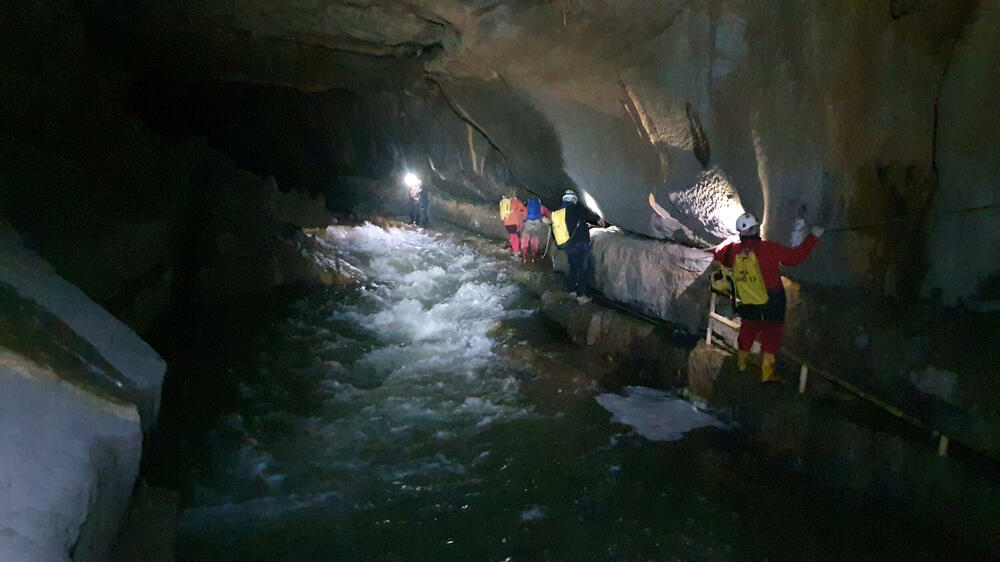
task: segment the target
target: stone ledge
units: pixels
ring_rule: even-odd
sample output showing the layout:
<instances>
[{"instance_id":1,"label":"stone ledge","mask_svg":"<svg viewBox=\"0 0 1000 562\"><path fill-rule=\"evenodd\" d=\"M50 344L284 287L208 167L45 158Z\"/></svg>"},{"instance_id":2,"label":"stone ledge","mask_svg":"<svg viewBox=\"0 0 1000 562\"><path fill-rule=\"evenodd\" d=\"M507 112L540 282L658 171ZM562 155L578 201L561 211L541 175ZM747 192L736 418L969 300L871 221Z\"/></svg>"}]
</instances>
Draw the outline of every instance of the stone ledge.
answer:
<instances>
[{"instance_id":1,"label":"stone ledge","mask_svg":"<svg viewBox=\"0 0 1000 562\"><path fill-rule=\"evenodd\" d=\"M590 272L590 286L611 299L628 305L643 314L673 323L693 333L705 327L709 295L706 271L711 263L711 255L704 251L665 241L643 238L625 233L615 228L595 228L591 230L592 244L592 266ZM554 269L564 273L569 270L565 252L553 252Z\"/></svg>"}]
</instances>

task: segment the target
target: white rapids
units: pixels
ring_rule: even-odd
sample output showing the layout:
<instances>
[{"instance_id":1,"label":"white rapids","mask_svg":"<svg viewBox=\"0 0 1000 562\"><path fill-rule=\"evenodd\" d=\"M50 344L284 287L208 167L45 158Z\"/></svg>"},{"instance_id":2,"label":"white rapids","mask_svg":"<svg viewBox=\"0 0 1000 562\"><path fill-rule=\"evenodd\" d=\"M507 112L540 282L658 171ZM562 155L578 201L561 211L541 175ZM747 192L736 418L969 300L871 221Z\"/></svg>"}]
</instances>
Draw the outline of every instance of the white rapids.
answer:
<instances>
[{"instance_id":1,"label":"white rapids","mask_svg":"<svg viewBox=\"0 0 1000 562\"><path fill-rule=\"evenodd\" d=\"M202 507L185 511L188 521L212 514L226 504L234 509L262 494L302 498L288 503L287 509L310 505L312 495L334 492L356 493L359 479L371 487L416 485L407 480L462 474L490 451L481 449L458 457L456 444L472 438L491 424L532 415L532 407L518 402L518 382L510 368L491 351L496 342L488 336L488 329L507 314L503 304L516 293L500 253L481 253L431 232L396 228L384 229L368 224L358 227L330 227L320 241L339 256L363 270L374 281L350 292L349 298L304 300L278 330L285 339L300 348L296 365L275 357L263 357L267 377L258 385L245 385L241 390L253 407L217 430L216 434L237 435L242 442L225 474L215 480L219 486L200 485L198 502ZM306 381L322 399L321 406L304 414L282 405L289 397L269 388L285 377ZM342 482L352 482L350 490L338 490Z\"/></svg>"}]
</instances>

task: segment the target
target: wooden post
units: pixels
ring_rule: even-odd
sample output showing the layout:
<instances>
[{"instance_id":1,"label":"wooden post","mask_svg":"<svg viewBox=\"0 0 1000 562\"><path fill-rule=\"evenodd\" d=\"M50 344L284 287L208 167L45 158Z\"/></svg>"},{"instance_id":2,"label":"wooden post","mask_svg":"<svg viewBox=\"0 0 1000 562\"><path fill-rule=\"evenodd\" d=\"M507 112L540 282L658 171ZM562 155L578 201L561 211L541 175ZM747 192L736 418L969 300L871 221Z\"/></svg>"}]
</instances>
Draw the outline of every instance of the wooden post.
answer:
<instances>
[{"instance_id":1,"label":"wooden post","mask_svg":"<svg viewBox=\"0 0 1000 562\"><path fill-rule=\"evenodd\" d=\"M799 394L804 394L807 382L808 376L808 367L806 364L802 364L800 368L799 389Z\"/></svg>"},{"instance_id":2,"label":"wooden post","mask_svg":"<svg viewBox=\"0 0 1000 562\"><path fill-rule=\"evenodd\" d=\"M707 325L706 344L710 346L712 343L712 326L713 316L715 312L717 295L712 291L710 302L710 309L708 317Z\"/></svg>"}]
</instances>

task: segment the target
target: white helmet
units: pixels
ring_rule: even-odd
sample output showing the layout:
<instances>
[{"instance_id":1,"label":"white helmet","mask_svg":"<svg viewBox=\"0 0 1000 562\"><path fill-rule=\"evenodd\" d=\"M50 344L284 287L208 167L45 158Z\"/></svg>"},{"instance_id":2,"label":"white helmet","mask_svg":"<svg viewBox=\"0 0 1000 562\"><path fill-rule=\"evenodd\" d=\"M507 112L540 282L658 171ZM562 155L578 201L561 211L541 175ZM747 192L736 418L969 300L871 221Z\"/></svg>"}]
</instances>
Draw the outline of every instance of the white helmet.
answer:
<instances>
[{"instance_id":1,"label":"white helmet","mask_svg":"<svg viewBox=\"0 0 1000 562\"><path fill-rule=\"evenodd\" d=\"M573 190L566 190L562 198L562 201L567 202L577 202L578 198L576 194Z\"/></svg>"},{"instance_id":2,"label":"white helmet","mask_svg":"<svg viewBox=\"0 0 1000 562\"><path fill-rule=\"evenodd\" d=\"M738 217L736 224L736 228L740 235L744 235L749 236L757 234L759 225L756 217L751 212L747 212Z\"/></svg>"}]
</instances>

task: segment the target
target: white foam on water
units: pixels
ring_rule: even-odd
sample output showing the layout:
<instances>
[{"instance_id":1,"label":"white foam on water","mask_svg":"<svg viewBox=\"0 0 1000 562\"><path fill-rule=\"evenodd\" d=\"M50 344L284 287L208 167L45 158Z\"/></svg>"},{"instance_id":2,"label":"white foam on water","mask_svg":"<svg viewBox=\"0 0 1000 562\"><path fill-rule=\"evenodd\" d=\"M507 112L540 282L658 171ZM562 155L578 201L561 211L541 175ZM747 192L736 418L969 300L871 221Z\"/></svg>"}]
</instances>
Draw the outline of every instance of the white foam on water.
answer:
<instances>
[{"instance_id":1,"label":"white foam on water","mask_svg":"<svg viewBox=\"0 0 1000 562\"><path fill-rule=\"evenodd\" d=\"M502 421L532 416L531 406L518 402L518 382L491 349L495 343L487 334L490 327L503 317L524 311L504 311L504 304L514 296L516 289L508 280L506 264L450 241L447 237L422 231L369 226L330 227L321 242L364 273L369 281L346 300L296 305L294 315L278 328L283 338L297 346L306 345L313 355L310 363L273 367L276 377L283 367L288 375L315 381L315 391L323 406L309 418L258 413L257 423L246 423L252 446L242 451L242 459L236 472L275 494L304 497L328 491L330 486L350 486L352 479L377 479L387 483L437 474L462 476L470 465L483 460L487 452L470 452L468 458L457 458L441 452ZM225 503L226 493L219 493L211 503ZM248 398L263 394L263 389L249 389Z\"/></svg>"},{"instance_id":2,"label":"white foam on water","mask_svg":"<svg viewBox=\"0 0 1000 562\"><path fill-rule=\"evenodd\" d=\"M692 404L662 391L640 386L628 386L624 388L625 396L609 393L602 394L596 397L596 401L613 415L610 421L635 427L639 434L652 441L673 441L681 439L688 431L703 427L714 427L725 428L724 424L710 415L700 411Z\"/></svg>"},{"instance_id":3,"label":"white foam on water","mask_svg":"<svg viewBox=\"0 0 1000 562\"><path fill-rule=\"evenodd\" d=\"M533 521L537 520L544 519L546 516L544 508L536 505L533 505L522 511L520 515L521 520L526 521Z\"/></svg>"}]
</instances>

